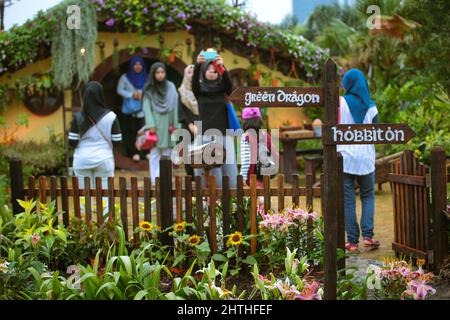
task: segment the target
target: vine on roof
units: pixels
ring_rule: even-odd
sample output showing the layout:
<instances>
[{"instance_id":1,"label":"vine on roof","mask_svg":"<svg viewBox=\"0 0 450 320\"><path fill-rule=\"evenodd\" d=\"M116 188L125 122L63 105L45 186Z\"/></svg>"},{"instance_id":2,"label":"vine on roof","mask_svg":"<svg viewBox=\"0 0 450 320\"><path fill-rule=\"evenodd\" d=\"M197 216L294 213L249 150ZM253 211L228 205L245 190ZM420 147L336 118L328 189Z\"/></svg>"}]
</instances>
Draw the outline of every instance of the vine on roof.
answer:
<instances>
[{"instance_id":1,"label":"vine on roof","mask_svg":"<svg viewBox=\"0 0 450 320\"><path fill-rule=\"evenodd\" d=\"M249 47L289 54L300 68L305 70L308 76L314 79L320 72L320 66L325 62L329 55L329 51L322 49L300 36L288 34L276 27L259 22L254 15L228 5L222 0L86 0L75 0L81 2L90 1L94 4L98 19L98 23L103 30L114 32L137 32L142 34L167 30L171 28L177 30L191 30L192 26L197 23L208 24L233 36L236 40L241 41ZM40 12L36 18L22 26L14 27L10 31L0 34L0 73L17 70L41 58L40 52L50 49L51 40L51 34L57 30L59 25L50 9L46 13Z\"/></svg>"}]
</instances>

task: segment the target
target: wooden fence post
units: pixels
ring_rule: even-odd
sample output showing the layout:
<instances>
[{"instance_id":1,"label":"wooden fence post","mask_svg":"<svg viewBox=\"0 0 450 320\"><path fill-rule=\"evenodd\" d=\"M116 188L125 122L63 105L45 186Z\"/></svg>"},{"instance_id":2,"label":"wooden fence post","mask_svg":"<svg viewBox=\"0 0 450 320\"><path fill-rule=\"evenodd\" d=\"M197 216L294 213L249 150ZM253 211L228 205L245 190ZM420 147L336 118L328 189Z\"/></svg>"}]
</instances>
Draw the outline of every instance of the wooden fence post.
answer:
<instances>
[{"instance_id":1,"label":"wooden fence post","mask_svg":"<svg viewBox=\"0 0 450 320\"><path fill-rule=\"evenodd\" d=\"M164 230L173 225L173 213L172 190L172 162L169 156L162 156L160 162L160 194L161 216L161 229ZM160 239L162 244L165 245L173 246L173 238L168 235L168 232L160 234Z\"/></svg>"},{"instance_id":2,"label":"wooden fence post","mask_svg":"<svg viewBox=\"0 0 450 320\"><path fill-rule=\"evenodd\" d=\"M21 159L17 158L9 158L10 172L10 179L11 197L11 201L13 212L13 214L17 214L23 211L21 207L17 201L18 199L23 200L24 198L24 189L23 172L22 163Z\"/></svg>"},{"instance_id":3,"label":"wooden fence post","mask_svg":"<svg viewBox=\"0 0 450 320\"><path fill-rule=\"evenodd\" d=\"M338 152L337 155L337 165L338 163L337 172L337 200L336 204L337 208L337 247L345 252L345 222L344 199L344 185L343 160L342 153ZM341 274L345 276L345 269L346 265L345 256L338 261L338 270L340 270Z\"/></svg>"},{"instance_id":4,"label":"wooden fence post","mask_svg":"<svg viewBox=\"0 0 450 320\"><path fill-rule=\"evenodd\" d=\"M323 184L321 184L322 190L322 213L324 220L324 298L327 300L336 300L337 280L337 209L336 205L337 201L337 189L338 187L336 170L338 166L337 162L336 144L324 144L323 149ZM339 96L337 78L337 67L335 63L332 59L328 59L323 70L324 109L324 122L322 127L323 137L322 141L333 141L332 130L325 130L330 126L337 125L337 114L339 103Z\"/></svg>"},{"instance_id":5,"label":"wooden fence post","mask_svg":"<svg viewBox=\"0 0 450 320\"><path fill-rule=\"evenodd\" d=\"M432 237L433 259L433 268L434 272L438 272L448 252L447 233L447 218L445 213L447 202L446 160L445 155L445 150L441 147L434 147L431 151L431 176L432 220L433 233Z\"/></svg>"}]
</instances>

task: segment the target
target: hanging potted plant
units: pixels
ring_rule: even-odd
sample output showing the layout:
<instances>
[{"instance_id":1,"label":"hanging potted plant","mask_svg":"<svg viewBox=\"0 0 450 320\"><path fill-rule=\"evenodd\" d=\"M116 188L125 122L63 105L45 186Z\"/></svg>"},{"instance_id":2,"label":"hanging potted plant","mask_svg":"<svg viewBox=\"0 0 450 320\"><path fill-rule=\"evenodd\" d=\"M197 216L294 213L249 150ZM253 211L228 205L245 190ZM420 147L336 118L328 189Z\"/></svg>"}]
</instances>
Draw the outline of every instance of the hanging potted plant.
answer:
<instances>
[{"instance_id":1,"label":"hanging potted plant","mask_svg":"<svg viewBox=\"0 0 450 320\"><path fill-rule=\"evenodd\" d=\"M36 74L24 80L17 85L20 95L26 107L34 114L44 116L51 114L57 110L62 105L62 95L60 91L56 89L53 84L53 80L50 74Z\"/></svg>"}]
</instances>

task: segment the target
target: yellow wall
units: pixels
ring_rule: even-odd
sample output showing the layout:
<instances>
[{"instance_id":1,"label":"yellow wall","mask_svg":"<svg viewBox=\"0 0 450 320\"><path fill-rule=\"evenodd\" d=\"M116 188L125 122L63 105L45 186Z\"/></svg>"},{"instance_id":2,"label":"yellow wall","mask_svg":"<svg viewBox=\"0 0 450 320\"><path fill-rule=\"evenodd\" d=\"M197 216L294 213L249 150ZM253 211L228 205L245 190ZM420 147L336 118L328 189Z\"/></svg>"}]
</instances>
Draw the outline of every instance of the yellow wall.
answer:
<instances>
[{"instance_id":1,"label":"yellow wall","mask_svg":"<svg viewBox=\"0 0 450 320\"><path fill-rule=\"evenodd\" d=\"M52 114L47 116L39 116L35 115L29 111L18 97L14 97L14 98L3 115L11 131L17 129L15 123L19 118L20 113L28 115L29 127L20 126L15 135L16 139L43 141L48 140L48 128L52 128L57 133L63 133L63 122L62 107ZM35 73L47 73L51 66L51 59L45 59L29 65L26 68L19 70L12 74L6 74L0 77L0 84L8 83L12 89L15 79L27 78L26 77ZM68 92L65 92L65 100L70 102Z\"/></svg>"},{"instance_id":2,"label":"yellow wall","mask_svg":"<svg viewBox=\"0 0 450 320\"><path fill-rule=\"evenodd\" d=\"M10 127L12 131L15 127L15 122L20 114L28 114L29 124L28 128L21 128L17 133L15 138L26 140L46 140L48 137L48 127L52 127L56 133L63 133L63 121L62 108L60 108L54 113L48 116L38 116L34 115L25 107L20 99L14 99L3 115ZM116 37L119 41L118 50L125 49L130 45L145 47L159 48L159 34L148 36L137 36L136 34L124 33L111 33L99 32L99 40L105 43L104 53L106 58L112 55L114 49L113 42ZM269 126L272 128L280 127L285 120L289 120L292 125L302 125L304 117L302 110L295 108L271 108L268 110ZM14 80L23 78L34 73L40 73L49 72L51 65L51 59L46 59L41 61L34 63L12 74L5 74L0 77L0 84L7 83L12 87ZM195 40L193 36L185 31L178 31L176 32L167 32L163 33L165 41L164 45L173 48L177 41L181 44L182 60L187 64L191 63L191 56L187 56L187 50L185 42L187 37L191 38L192 42L191 49L195 51ZM229 70L238 69L246 69L250 66L250 62L246 57L235 55L226 49L222 55ZM71 106L71 99L70 92L66 90L65 95L66 108ZM284 81L291 79L276 71L272 74ZM96 45L96 66L100 64L100 48ZM259 68L265 72L270 72L270 69L263 65ZM70 113L68 113L67 125L70 121Z\"/></svg>"}]
</instances>

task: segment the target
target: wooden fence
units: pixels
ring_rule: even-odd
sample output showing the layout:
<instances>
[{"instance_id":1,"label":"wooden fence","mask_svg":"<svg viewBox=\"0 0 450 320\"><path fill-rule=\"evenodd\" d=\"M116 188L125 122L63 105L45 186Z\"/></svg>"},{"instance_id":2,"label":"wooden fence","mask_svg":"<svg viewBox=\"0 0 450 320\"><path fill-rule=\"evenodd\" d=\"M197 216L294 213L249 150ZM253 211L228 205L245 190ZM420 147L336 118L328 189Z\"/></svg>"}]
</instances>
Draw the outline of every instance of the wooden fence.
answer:
<instances>
[{"instance_id":1,"label":"wooden fence","mask_svg":"<svg viewBox=\"0 0 450 320\"><path fill-rule=\"evenodd\" d=\"M208 206L209 228L204 230L204 218L205 214L203 203L204 197L208 197L210 203L221 202L223 236L237 230L243 232L246 224L244 210L244 197L250 197L250 228L251 234L257 234L257 203L258 197L263 197L265 210L271 209L274 196L278 201L277 207L282 210L285 206L285 197L291 197L293 204L302 206L313 211L313 197L321 197L321 189L313 186L313 175L307 175L304 188L299 186L299 176L295 174L292 178L293 182L292 186L285 186L283 175L277 175L276 180L276 188L270 185L270 177L265 175L263 187L256 187L256 176L251 176L250 187L244 186L243 176L237 176L237 185L235 189L230 188L229 177L223 176L222 188L216 188L216 176L210 176L207 188L201 188L201 177L195 177L194 183L190 177L172 176L172 164L170 159L162 159L160 163L161 176L156 179L156 188L151 188L149 176L141 179L141 187L138 187L138 177L125 178L120 176L117 186L113 177L108 178L108 188L103 190L101 178L95 178L95 188L90 189L90 181L89 177L84 178L84 189L80 189L80 180L76 177L30 177L26 189L21 178L21 162L17 159L11 161L12 200L16 199L38 199L42 202L55 201L57 209L63 211L62 221L67 227L75 217L81 218L88 222L92 220L103 224L104 217L103 198L108 198L108 208L115 208L108 211L108 217L112 222L119 218L124 228L126 239L130 240L128 226L135 230L141 221L147 221L160 226L164 229L182 221L194 224L198 234L208 236L212 252L217 252L217 227L216 222L217 206L213 205ZM237 226L231 226L231 200L234 196L237 202ZM251 253L256 251L256 238L252 238ZM139 242L139 232L132 233L134 243ZM156 218L152 213L151 202L156 202ZM143 203L143 220L139 213L139 202ZM119 217L116 217L115 203L119 204ZM129 214L129 202L131 202L131 220ZM167 243L168 239L162 235L162 241ZM300 197L305 197L305 202L300 203ZM81 201L84 197L84 211ZM69 214L72 207L73 215ZM21 211L20 207L14 210Z\"/></svg>"},{"instance_id":2,"label":"wooden fence","mask_svg":"<svg viewBox=\"0 0 450 320\"><path fill-rule=\"evenodd\" d=\"M426 260L428 266L433 265L433 270L438 271L448 253L447 240L447 218L445 214L447 202L447 177L445 155L443 148L433 148L431 155L431 176L429 172L429 167L419 162L412 151L404 151L399 161L392 164L392 169L389 177L393 194L394 222L394 241L391 246L396 253Z\"/></svg>"}]
</instances>

